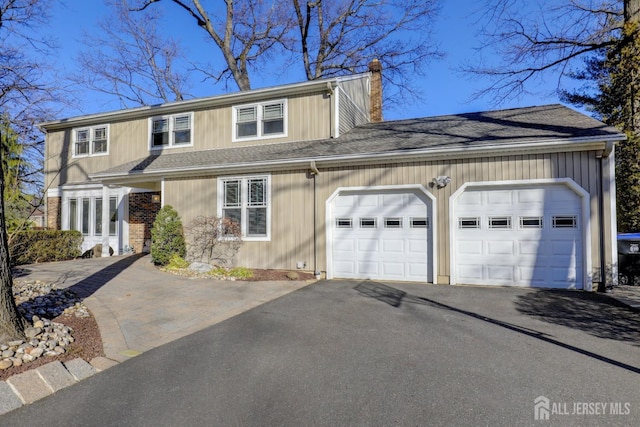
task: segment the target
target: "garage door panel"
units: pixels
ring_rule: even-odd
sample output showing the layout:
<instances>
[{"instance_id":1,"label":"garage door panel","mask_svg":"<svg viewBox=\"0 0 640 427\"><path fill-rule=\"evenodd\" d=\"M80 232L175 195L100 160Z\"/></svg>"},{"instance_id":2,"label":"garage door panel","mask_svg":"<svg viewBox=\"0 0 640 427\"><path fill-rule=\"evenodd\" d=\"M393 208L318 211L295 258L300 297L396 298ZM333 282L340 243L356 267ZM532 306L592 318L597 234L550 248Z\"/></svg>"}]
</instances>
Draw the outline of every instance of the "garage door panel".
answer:
<instances>
[{"instance_id":1,"label":"garage door panel","mask_svg":"<svg viewBox=\"0 0 640 427\"><path fill-rule=\"evenodd\" d=\"M403 262L382 262L382 271L383 275L388 276L405 277L405 266Z\"/></svg>"},{"instance_id":2,"label":"garage door panel","mask_svg":"<svg viewBox=\"0 0 640 427\"><path fill-rule=\"evenodd\" d=\"M359 207L377 207L379 203L378 200L379 196L375 194L370 194L372 195L361 195L357 196L358 204Z\"/></svg>"},{"instance_id":3,"label":"garage door panel","mask_svg":"<svg viewBox=\"0 0 640 427\"><path fill-rule=\"evenodd\" d=\"M514 250L514 246L515 246L513 241L486 241L486 255L511 255L515 254Z\"/></svg>"},{"instance_id":4,"label":"garage door panel","mask_svg":"<svg viewBox=\"0 0 640 427\"><path fill-rule=\"evenodd\" d=\"M358 240L358 251L361 252L370 252L377 253L380 251L378 239L367 239L361 238L359 239Z\"/></svg>"},{"instance_id":5,"label":"garage door panel","mask_svg":"<svg viewBox=\"0 0 640 427\"><path fill-rule=\"evenodd\" d=\"M540 241L518 240L517 243L518 249L518 253L522 255L537 255L541 251L545 251L544 245Z\"/></svg>"},{"instance_id":6,"label":"garage door panel","mask_svg":"<svg viewBox=\"0 0 640 427\"><path fill-rule=\"evenodd\" d=\"M513 205L513 191L493 191L491 192L486 192L486 205L506 205L510 206Z\"/></svg>"},{"instance_id":7,"label":"garage door panel","mask_svg":"<svg viewBox=\"0 0 640 427\"><path fill-rule=\"evenodd\" d=\"M367 278L374 277L379 275L379 263L375 262L367 261L359 261L357 265L358 265L357 277Z\"/></svg>"},{"instance_id":8,"label":"garage door panel","mask_svg":"<svg viewBox=\"0 0 640 427\"><path fill-rule=\"evenodd\" d=\"M404 253L405 249L404 240L398 239L384 239L382 241L383 253Z\"/></svg>"},{"instance_id":9,"label":"garage door panel","mask_svg":"<svg viewBox=\"0 0 640 427\"><path fill-rule=\"evenodd\" d=\"M486 279L493 281L511 281L515 280L515 267L512 265L488 265L486 269Z\"/></svg>"},{"instance_id":10,"label":"garage door panel","mask_svg":"<svg viewBox=\"0 0 640 427\"><path fill-rule=\"evenodd\" d=\"M407 239L408 247L408 253L415 255L424 255L428 254L428 249L429 247L426 236L421 239Z\"/></svg>"},{"instance_id":11,"label":"garage door panel","mask_svg":"<svg viewBox=\"0 0 640 427\"><path fill-rule=\"evenodd\" d=\"M467 283L474 284L471 280L475 281L478 279L482 279L484 274L483 275L484 265L482 264L476 264L466 263L458 267L458 278L462 279L462 283Z\"/></svg>"},{"instance_id":12,"label":"garage door panel","mask_svg":"<svg viewBox=\"0 0 640 427\"><path fill-rule=\"evenodd\" d=\"M457 247L457 254L464 255L481 255L483 252L483 241L463 240L459 240Z\"/></svg>"},{"instance_id":13,"label":"garage door panel","mask_svg":"<svg viewBox=\"0 0 640 427\"><path fill-rule=\"evenodd\" d=\"M353 277L356 271L356 267L355 262L351 261L339 261L334 263L334 268L335 272L343 277Z\"/></svg>"}]
</instances>

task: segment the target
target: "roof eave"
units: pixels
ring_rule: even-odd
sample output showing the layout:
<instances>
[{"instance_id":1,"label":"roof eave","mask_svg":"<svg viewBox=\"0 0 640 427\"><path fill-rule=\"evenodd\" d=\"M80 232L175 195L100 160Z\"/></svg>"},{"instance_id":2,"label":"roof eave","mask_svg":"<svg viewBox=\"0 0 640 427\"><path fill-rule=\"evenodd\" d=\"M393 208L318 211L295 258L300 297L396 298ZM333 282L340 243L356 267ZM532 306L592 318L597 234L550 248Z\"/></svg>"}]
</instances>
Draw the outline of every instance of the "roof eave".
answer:
<instances>
[{"instance_id":1,"label":"roof eave","mask_svg":"<svg viewBox=\"0 0 640 427\"><path fill-rule=\"evenodd\" d=\"M87 115L58 120L39 123L37 125L40 129L46 132L81 126L126 120L131 120L149 117L156 115L177 113L221 106L231 104L253 102L272 97L282 97L307 94L315 92L329 91L329 87L334 88L340 83L340 77L311 81L286 85L220 95L216 96L134 108ZM363 73L352 77L365 78L369 73Z\"/></svg>"},{"instance_id":2,"label":"roof eave","mask_svg":"<svg viewBox=\"0 0 640 427\"><path fill-rule=\"evenodd\" d=\"M90 174L89 178L94 181L111 182L125 180L129 182L144 181L155 178L176 177L187 177L196 174L219 173L233 173L244 172L289 170L308 167L309 162L314 161L318 167L333 167L345 165L362 165L379 163L383 160L395 163L405 161L434 161L450 159L453 155L457 158L476 158L494 154L499 150L501 154L508 153L512 155L519 154L536 154L569 151L578 151L601 150L609 143L614 143L627 139L625 134L615 134L607 137L585 137L569 139L552 140L543 142L528 141L510 144L434 149L427 148L407 151L397 151L336 156L317 156L283 160L274 160L261 162L239 163L175 169L160 169L149 172L136 172L102 173Z\"/></svg>"}]
</instances>

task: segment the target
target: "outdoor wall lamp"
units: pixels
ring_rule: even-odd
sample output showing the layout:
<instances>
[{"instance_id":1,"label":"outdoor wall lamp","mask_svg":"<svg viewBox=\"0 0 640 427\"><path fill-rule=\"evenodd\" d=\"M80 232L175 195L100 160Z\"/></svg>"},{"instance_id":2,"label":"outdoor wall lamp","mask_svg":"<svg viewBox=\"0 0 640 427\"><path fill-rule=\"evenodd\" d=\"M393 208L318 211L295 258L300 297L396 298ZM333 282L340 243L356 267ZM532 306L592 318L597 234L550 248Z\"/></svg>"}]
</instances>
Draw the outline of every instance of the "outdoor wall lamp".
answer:
<instances>
[{"instance_id":1,"label":"outdoor wall lamp","mask_svg":"<svg viewBox=\"0 0 640 427\"><path fill-rule=\"evenodd\" d=\"M432 182L434 186L435 186L440 189L446 187L450 182L451 184L451 178L447 176L439 176L434 178L433 178Z\"/></svg>"}]
</instances>

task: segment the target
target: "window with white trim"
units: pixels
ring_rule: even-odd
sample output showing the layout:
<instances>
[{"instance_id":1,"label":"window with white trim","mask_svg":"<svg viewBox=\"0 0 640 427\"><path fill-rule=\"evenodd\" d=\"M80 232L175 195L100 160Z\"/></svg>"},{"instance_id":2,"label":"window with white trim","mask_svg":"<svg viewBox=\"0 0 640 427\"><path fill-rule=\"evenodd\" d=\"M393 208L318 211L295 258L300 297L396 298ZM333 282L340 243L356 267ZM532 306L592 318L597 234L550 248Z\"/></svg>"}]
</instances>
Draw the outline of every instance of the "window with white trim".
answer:
<instances>
[{"instance_id":1,"label":"window with white trim","mask_svg":"<svg viewBox=\"0 0 640 427\"><path fill-rule=\"evenodd\" d=\"M68 229L80 231L85 236L102 236L102 197L78 197L76 198L70 198L68 202L69 216ZM109 198L109 236L117 236L118 212L118 201L117 197L113 196Z\"/></svg>"},{"instance_id":2,"label":"window with white trim","mask_svg":"<svg viewBox=\"0 0 640 427\"><path fill-rule=\"evenodd\" d=\"M150 149L159 149L193 145L193 113L182 113L180 114L161 116L150 118Z\"/></svg>"},{"instance_id":3,"label":"window with white trim","mask_svg":"<svg viewBox=\"0 0 640 427\"><path fill-rule=\"evenodd\" d=\"M401 228L403 227L403 223L402 218L398 217L395 217L391 218L384 218L384 228Z\"/></svg>"},{"instance_id":4,"label":"window with white trim","mask_svg":"<svg viewBox=\"0 0 640 427\"><path fill-rule=\"evenodd\" d=\"M233 107L234 141L247 140L261 138L269 138L286 136L287 116L287 100L279 100L247 105L237 106Z\"/></svg>"},{"instance_id":5,"label":"window with white trim","mask_svg":"<svg viewBox=\"0 0 640 427\"><path fill-rule=\"evenodd\" d=\"M352 227L352 218L336 218L336 228L349 229L353 228Z\"/></svg>"},{"instance_id":6,"label":"window with white trim","mask_svg":"<svg viewBox=\"0 0 640 427\"><path fill-rule=\"evenodd\" d=\"M507 216L502 217L502 216L498 217L489 217L488 221L489 227L489 229L510 229L512 228L511 221L511 217Z\"/></svg>"},{"instance_id":7,"label":"window with white trim","mask_svg":"<svg viewBox=\"0 0 640 427\"><path fill-rule=\"evenodd\" d=\"M268 240L270 236L270 175L259 176L219 178L219 187L218 213L220 217L228 219L240 225L243 237L249 240Z\"/></svg>"},{"instance_id":8,"label":"window with white trim","mask_svg":"<svg viewBox=\"0 0 640 427\"><path fill-rule=\"evenodd\" d=\"M480 229L480 218L478 217L459 217L458 220L458 228L461 229Z\"/></svg>"},{"instance_id":9,"label":"window with white trim","mask_svg":"<svg viewBox=\"0 0 640 427\"><path fill-rule=\"evenodd\" d=\"M544 224L543 217L539 216L525 216L519 218L520 225L520 229L542 229Z\"/></svg>"},{"instance_id":10,"label":"window with white trim","mask_svg":"<svg viewBox=\"0 0 640 427\"><path fill-rule=\"evenodd\" d=\"M73 131L74 145L73 157L108 155L109 135L109 125L99 125L84 128L74 129Z\"/></svg>"},{"instance_id":11,"label":"window with white trim","mask_svg":"<svg viewBox=\"0 0 640 427\"><path fill-rule=\"evenodd\" d=\"M365 218L360 218L360 228L377 228L377 218L375 217L369 217Z\"/></svg>"},{"instance_id":12,"label":"window with white trim","mask_svg":"<svg viewBox=\"0 0 640 427\"><path fill-rule=\"evenodd\" d=\"M559 216L554 215L552 218L552 228L577 228L577 218L575 215Z\"/></svg>"}]
</instances>

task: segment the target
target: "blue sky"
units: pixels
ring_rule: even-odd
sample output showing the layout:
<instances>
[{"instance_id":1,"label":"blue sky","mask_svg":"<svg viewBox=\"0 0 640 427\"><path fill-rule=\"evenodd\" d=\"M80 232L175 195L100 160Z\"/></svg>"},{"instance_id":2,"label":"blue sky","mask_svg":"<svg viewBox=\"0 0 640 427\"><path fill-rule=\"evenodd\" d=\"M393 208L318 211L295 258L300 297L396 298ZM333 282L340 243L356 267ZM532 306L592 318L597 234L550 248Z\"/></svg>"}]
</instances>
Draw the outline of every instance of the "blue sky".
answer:
<instances>
[{"instance_id":1,"label":"blue sky","mask_svg":"<svg viewBox=\"0 0 640 427\"><path fill-rule=\"evenodd\" d=\"M439 43L440 48L446 55L444 59L432 63L427 69L427 74L418 80L417 85L423 94L423 99L402 106L402 109L385 109L385 119L397 119L461 113L499 108L510 108L559 102L557 97L547 95L553 91L555 81L545 83L533 89L541 95L529 95L497 105L487 98L471 100L472 94L488 84L480 78L461 74L457 69L463 61L474 60L477 54L474 49L478 42L476 36L477 27L475 11L482 3L465 0L443 0L441 11L435 25L434 39ZM56 66L60 69L70 69L73 65L73 60L82 49L81 40L82 31L93 31L99 17L107 12L102 0L66 0L65 4L54 11L48 31L57 41L60 48ZM118 103L90 93L85 93L80 98L79 104L62 112L64 117L120 109ZM180 14L174 14L171 25L184 29L182 36L184 40L190 40L189 49L199 49L197 42L202 43L204 38L202 31L195 28L192 23ZM294 82L303 80L303 76L288 76L284 77L266 76L260 80L255 73L252 77L252 87L256 88ZM221 85L215 87L209 86L204 89L191 91L196 96L209 96L225 92L225 88ZM230 91L236 91L235 86L230 86Z\"/></svg>"}]
</instances>

